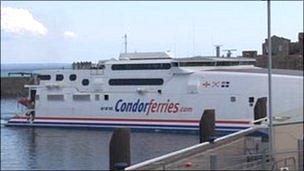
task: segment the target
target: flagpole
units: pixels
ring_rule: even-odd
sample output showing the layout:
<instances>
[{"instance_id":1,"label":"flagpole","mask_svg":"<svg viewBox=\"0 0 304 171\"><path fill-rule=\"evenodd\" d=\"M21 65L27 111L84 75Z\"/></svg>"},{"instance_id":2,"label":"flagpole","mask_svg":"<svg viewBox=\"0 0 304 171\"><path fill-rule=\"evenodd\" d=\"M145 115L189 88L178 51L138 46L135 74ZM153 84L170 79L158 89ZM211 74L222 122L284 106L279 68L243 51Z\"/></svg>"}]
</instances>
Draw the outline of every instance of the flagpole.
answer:
<instances>
[{"instance_id":1,"label":"flagpole","mask_svg":"<svg viewBox=\"0 0 304 171\"><path fill-rule=\"evenodd\" d=\"M271 35L271 0L267 0L267 15L268 39L268 97L269 101L268 99L269 108L268 106L269 112L268 110L269 128L269 149L270 155L272 155L274 151L273 147L274 143L273 132L273 126L272 119L273 121L272 112L272 76L271 78L272 72L272 54Z\"/></svg>"}]
</instances>

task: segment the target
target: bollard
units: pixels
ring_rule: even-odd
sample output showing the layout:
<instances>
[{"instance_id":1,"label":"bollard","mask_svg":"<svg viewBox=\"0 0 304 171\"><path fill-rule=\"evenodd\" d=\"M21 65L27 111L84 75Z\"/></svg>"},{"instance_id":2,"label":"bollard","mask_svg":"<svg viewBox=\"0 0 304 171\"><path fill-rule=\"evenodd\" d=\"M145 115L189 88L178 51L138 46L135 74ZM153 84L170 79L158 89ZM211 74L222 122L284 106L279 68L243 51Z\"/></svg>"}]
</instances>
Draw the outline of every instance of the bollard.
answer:
<instances>
[{"instance_id":1,"label":"bollard","mask_svg":"<svg viewBox=\"0 0 304 171\"><path fill-rule=\"evenodd\" d=\"M130 159L130 129L128 128L116 128L113 133L110 141L109 152L109 156L110 162L109 164L110 170L119 171L119 170L123 170L131 164Z\"/></svg>"},{"instance_id":2,"label":"bollard","mask_svg":"<svg viewBox=\"0 0 304 171\"><path fill-rule=\"evenodd\" d=\"M208 141L213 142L215 133L215 110L213 109L206 109L208 110L204 110L204 112L200 120L199 126L200 142L200 143Z\"/></svg>"},{"instance_id":3,"label":"bollard","mask_svg":"<svg viewBox=\"0 0 304 171\"><path fill-rule=\"evenodd\" d=\"M267 115L267 97L261 97L260 99L259 97L254 107L254 120L259 120L257 119L265 118ZM257 122L254 124L261 124L262 120L261 122Z\"/></svg>"}]
</instances>

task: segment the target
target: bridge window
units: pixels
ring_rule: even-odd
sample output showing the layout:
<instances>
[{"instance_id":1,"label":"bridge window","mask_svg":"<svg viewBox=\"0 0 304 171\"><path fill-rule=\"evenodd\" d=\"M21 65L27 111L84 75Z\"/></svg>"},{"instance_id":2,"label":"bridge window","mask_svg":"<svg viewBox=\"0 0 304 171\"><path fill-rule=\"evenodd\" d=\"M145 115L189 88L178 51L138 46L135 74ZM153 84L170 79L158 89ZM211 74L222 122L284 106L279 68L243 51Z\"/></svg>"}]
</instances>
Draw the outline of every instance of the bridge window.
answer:
<instances>
[{"instance_id":1,"label":"bridge window","mask_svg":"<svg viewBox=\"0 0 304 171\"><path fill-rule=\"evenodd\" d=\"M77 77L76 74L71 74L69 77L70 81L75 81Z\"/></svg>"},{"instance_id":2,"label":"bridge window","mask_svg":"<svg viewBox=\"0 0 304 171\"><path fill-rule=\"evenodd\" d=\"M49 75L38 75L38 78L41 80L50 80L51 78L51 76Z\"/></svg>"},{"instance_id":3,"label":"bridge window","mask_svg":"<svg viewBox=\"0 0 304 171\"><path fill-rule=\"evenodd\" d=\"M163 79L156 78L144 79L140 79L137 78L133 79L110 79L109 81L109 85L118 86L122 86L139 85L149 86L152 85L150 86L159 85L163 85Z\"/></svg>"},{"instance_id":4,"label":"bridge window","mask_svg":"<svg viewBox=\"0 0 304 171\"><path fill-rule=\"evenodd\" d=\"M171 68L171 64L169 63L150 63L146 64L116 64L112 65L112 70L167 70Z\"/></svg>"},{"instance_id":5,"label":"bridge window","mask_svg":"<svg viewBox=\"0 0 304 171\"><path fill-rule=\"evenodd\" d=\"M173 62L171 63L172 67L178 67L178 62Z\"/></svg>"},{"instance_id":6,"label":"bridge window","mask_svg":"<svg viewBox=\"0 0 304 171\"><path fill-rule=\"evenodd\" d=\"M57 74L56 77L56 81L62 81L64 78L65 77L61 74Z\"/></svg>"}]
</instances>

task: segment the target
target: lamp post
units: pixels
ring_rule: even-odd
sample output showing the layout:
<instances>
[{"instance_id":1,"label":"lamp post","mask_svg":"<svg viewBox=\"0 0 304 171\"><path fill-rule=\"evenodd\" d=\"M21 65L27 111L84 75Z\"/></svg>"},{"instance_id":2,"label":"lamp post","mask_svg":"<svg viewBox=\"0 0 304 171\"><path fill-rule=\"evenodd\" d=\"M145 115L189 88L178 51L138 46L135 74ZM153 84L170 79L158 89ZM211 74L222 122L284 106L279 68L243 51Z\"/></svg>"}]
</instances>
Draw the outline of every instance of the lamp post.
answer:
<instances>
[{"instance_id":1,"label":"lamp post","mask_svg":"<svg viewBox=\"0 0 304 171\"><path fill-rule=\"evenodd\" d=\"M269 129L269 149L270 155L272 155L274 151L273 145L274 145L273 131L273 127L272 120L273 119L272 114L272 76L271 78L272 72L272 55L271 36L271 4L271 0L267 0L267 20L268 38L268 100L269 98L268 102L269 106L268 109Z\"/></svg>"}]
</instances>

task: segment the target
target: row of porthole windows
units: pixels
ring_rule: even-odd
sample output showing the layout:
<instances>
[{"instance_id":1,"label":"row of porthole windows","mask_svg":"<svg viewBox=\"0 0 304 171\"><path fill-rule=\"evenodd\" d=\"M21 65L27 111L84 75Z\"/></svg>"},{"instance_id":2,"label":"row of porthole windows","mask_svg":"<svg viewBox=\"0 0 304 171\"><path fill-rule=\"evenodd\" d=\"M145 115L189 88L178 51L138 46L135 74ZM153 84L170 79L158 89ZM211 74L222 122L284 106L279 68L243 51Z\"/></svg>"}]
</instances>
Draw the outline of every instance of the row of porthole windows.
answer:
<instances>
[{"instance_id":1,"label":"row of porthole windows","mask_svg":"<svg viewBox=\"0 0 304 171\"><path fill-rule=\"evenodd\" d=\"M73 101L91 101L91 95L87 94L83 94L79 95L77 94L72 96ZM50 101L64 101L64 95L62 94L50 94L48 95L47 96L47 100ZM95 94L95 101L99 101L101 100L100 95L101 94ZM106 101L110 100L109 99L109 95L108 94L104 94L106 95L103 95L103 99ZM40 96L38 95L36 95L35 98L38 102L40 98Z\"/></svg>"},{"instance_id":2,"label":"row of porthole windows","mask_svg":"<svg viewBox=\"0 0 304 171\"><path fill-rule=\"evenodd\" d=\"M51 76L49 75L40 75L37 77L41 80L50 80L51 78ZM64 75L62 74L56 74L56 81L63 81L64 77ZM77 78L76 74L70 74L69 79L71 81L75 81ZM82 85L84 86L88 86L89 84L89 80L87 79L83 79L82 81Z\"/></svg>"}]
</instances>

